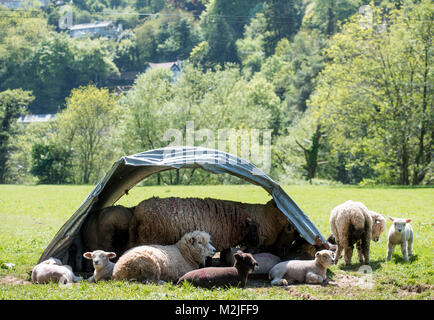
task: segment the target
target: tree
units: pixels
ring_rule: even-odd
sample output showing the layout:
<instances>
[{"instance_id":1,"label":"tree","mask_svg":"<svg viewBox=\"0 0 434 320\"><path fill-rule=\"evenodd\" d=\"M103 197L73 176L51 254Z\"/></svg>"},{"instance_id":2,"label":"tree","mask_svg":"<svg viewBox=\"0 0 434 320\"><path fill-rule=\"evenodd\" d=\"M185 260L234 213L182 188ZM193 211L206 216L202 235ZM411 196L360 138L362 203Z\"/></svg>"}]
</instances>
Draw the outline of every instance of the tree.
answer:
<instances>
[{"instance_id":1,"label":"tree","mask_svg":"<svg viewBox=\"0 0 434 320\"><path fill-rule=\"evenodd\" d=\"M354 17L343 28L342 32L334 36L327 52L330 60L319 79L318 85L310 103L324 127L332 129L329 134L336 155L345 154L346 168L357 167L362 168L367 166L374 169L376 180L384 183L411 184L416 185L421 183L432 165L433 129L432 96L429 85L433 80L432 69L432 31L434 10L431 2L426 0L416 4L406 3L399 9L384 11L374 8L372 24L361 23L358 16Z\"/></svg>"},{"instance_id":2,"label":"tree","mask_svg":"<svg viewBox=\"0 0 434 320\"><path fill-rule=\"evenodd\" d=\"M72 172L72 162L71 158L72 154L72 150L70 150L61 145L35 143L32 147L32 166L30 170L30 173L38 178L38 183L45 184L63 184L71 182Z\"/></svg>"},{"instance_id":3,"label":"tree","mask_svg":"<svg viewBox=\"0 0 434 320\"><path fill-rule=\"evenodd\" d=\"M10 140L14 135L14 125L18 117L24 114L28 105L31 103L34 98L29 91L24 91L21 89L16 89L12 90L7 90L0 93L0 183L6 183L7 164L9 157Z\"/></svg>"},{"instance_id":4,"label":"tree","mask_svg":"<svg viewBox=\"0 0 434 320\"><path fill-rule=\"evenodd\" d=\"M298 31L301 25L304 10L303 9L302 0L271 0L267 2L264 13L267 23L267 31L264 36L264 49L267 57L268 56L272 55L277 44L282 38L291 39Z\"/></svg>"},{"instance_id":5,"label":"tree","mask_svg":"<svg viewBox=\"0 0 434 320\"><path fill-rule=\"evenodd\" d=\"M93 85L85 87L80 87L72 90L71 94L66 100L66 109L59 114L56 120L59 127L59 134L64 146L68 149L73 149L75 153L74 161L73 165L76 173L76 182L86 184L90 182L94 182L101 177L103 170L107 169L116 153L113 142L115 140L113 136L116 128L116 124L119 120L121 115L117 103L117 98L110 94L107 89L99 89Z\"/></svg>"}]
</instances>

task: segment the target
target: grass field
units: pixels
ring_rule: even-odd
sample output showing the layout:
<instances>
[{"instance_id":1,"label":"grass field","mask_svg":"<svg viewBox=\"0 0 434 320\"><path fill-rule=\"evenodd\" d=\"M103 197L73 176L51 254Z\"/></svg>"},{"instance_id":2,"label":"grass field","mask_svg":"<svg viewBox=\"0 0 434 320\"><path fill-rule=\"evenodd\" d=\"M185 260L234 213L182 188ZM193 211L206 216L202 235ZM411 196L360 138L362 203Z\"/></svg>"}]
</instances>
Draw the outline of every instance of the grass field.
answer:
<instances>
[{"instance_id":1,"label":"grass field","mask_svg":"<svg viewBox=\"0 0 434 320\"><path fill-rule=\"evenodd\" d=\"M331 208L349 199L362 201L369 208L386 216L405 217L411 218L415 235L414 256L409 263L404 263L398 247L391 262L386 263L387 231L382 234L379 242L371 244L371 267L374 273L366 275L358 271L360 266L355 251L352 266L346 268L341 260L337 266L332 266L327 273L332 283L326 286L295 285L285 288L269 286L268 281L250 280L246 289L235 288L211 290L186 286L179 288L171 284L155 285L110 281L105 283L91 284L84 282L73 286L45 285L28 284L29 277L27 273L36 263L45 248L58 230L76 210L94 186L30 186L0 185L0 299L198 299L377 299L434 299L433 240L434 188L428 188L314 186L308 185L286 186L286 190L326 237L330 234L328 221ZM264 203L271 198L262 188L250 185L225 185L221 186L185 186L137 187L131 190L129 195L122 198L118 203L131 206L150 196L209 197L255 203ZM363 279L368 279L367 285L361 285ZM8 268L6 263L14 264L14 268Z\"/></svg>"}]
</instances>

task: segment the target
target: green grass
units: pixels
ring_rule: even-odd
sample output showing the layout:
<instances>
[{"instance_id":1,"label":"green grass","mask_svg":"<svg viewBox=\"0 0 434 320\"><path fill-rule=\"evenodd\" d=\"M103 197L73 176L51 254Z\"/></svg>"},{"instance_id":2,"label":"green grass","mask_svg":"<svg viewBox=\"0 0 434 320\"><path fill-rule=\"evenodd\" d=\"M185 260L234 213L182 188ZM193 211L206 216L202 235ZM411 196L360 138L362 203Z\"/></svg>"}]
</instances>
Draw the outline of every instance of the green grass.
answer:
<instances>
[{"instance_id":1,"label":"green grass","mask_svg":"<svg viewBox=\"0 0 434 320\"><path fill-rule=\"evenodd\" d=\"M372 288L366 289L353 283L349 287L296 285L289 288L269 287L268 282L253 281L244 289L235 288L211 290L191 287L187 285L179 288L171 284L157 285L147 285L135 283L110 281L105 283L91 284L84 282L76 285L64 287L55 284L45 285L24 284L14 285L4 283L7 276L29 281L28 272L36 263L45 248L58 230L76 210L91 191L94 186L32 186L0 185L0 299L196 299L349 299L434 299L433 239L434 188L318 186L302 185L285 187L286 190L326 237L330 234L328 221L331 208L349 199L361 201L371 209L387 216L408 217L412 219L412 224L415 234L414 251L415 255L409 263L404 263L398 247L391 262L386 263L384 259L387 245L387 231L381 236L380 241L371 245ZM122 198L118 203L131 206L146 198L153 196L210 197L254 203L264 203L271 198L263 189L252 185L226 185L222 186L185 186L137 187L131 190L129 195ZM345 267L342 260L339 265L330 267L328 274L332 281L348 276L360 278L362 274L358 270L357 255L354 251L352 267ZM11 270L6 267L5 263L16 264Z\"/></svg>"}]
</instances>

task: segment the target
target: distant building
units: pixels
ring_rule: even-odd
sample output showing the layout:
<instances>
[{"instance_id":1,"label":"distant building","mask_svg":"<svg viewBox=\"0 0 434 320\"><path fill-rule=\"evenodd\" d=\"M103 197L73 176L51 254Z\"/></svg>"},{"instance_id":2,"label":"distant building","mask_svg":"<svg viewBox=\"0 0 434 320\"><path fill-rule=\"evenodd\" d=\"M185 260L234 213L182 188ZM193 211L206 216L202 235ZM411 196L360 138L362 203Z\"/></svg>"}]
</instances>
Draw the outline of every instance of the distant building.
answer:
<instances>
[{"instance_id":1,"label":"distant building","mask_svg":"<svg viewBox=\"0 0 434 320\"><path fill-rule=\"evenodd\" d=\"M176 79L181 71L182 71L182 61L178 60L173 62L155 63L148 63L148 65L146 69L146 71L150 69L158 69L162 68L171 70L173 74L173 78Z\"/></svg>"},{"instance_id":2,"label":"distant building","mask_svg":"<svg viewBox=\"0 0 434 320\"><path fill-rule=\"evenodd\" d=\"M100 36L110 38L112 39L117 37L120 32L122 32L122 25L120 24L116 27L112 21L105 21L101 22L97 22L82 24L74 25L69 28L70 33L71 37L76 38L85 36L96 37Z\"/></svg>"},{"instance_id":3,"label":"distant building","mask_svg":"<svg viewBox=\"0 0 434 320\"><path fill-rule=\"evenodd\" d=\"M56 115L54 114L29 114L31 115L27 115L19 117L17 120L18 123L26 125L30 123L39 122L46 122L51 120L55 118Z\"/></svg>"},{"instance_id":4,"label":"distant building","mask_svg":"<svg viewBox=\"0 0 434 320\"><path fill-rule=\"evenodd\" d=\"M0 4L5 6L10 9L17 9L25 6L34 5L44 7L49 5L50 1L48 0L36 0L32 2L31 1L15 0L0 0Z\"/></svg>"}]
</instances>

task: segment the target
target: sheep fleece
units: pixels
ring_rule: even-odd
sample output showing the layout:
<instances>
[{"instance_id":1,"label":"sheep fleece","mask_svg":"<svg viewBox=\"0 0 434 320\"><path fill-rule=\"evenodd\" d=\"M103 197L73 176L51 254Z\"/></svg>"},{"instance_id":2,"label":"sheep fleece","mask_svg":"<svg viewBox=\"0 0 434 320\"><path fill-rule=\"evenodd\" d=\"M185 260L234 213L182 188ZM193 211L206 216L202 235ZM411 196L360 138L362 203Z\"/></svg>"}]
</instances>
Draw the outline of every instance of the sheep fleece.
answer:
<instances>
[{"instance_id":1,"label":"sheep fleece","mask_svg":"<svg viewBox=\"0 0 434 320\"><path fill-rule=\"evenodd\" d=\"M116 280L128 280L149 281L156 282L160 280L167 281L175 281L188 272L198 268L200 263L204 262L206 254L195 246L190 245L190 237L193 236L201 242L208 244L210 239L208 234L199 231L195 231L185 236L175 244L167 246L157 245L145 245L136 247L129 250L123 254L115 265L113 271L113 278Z\"/></svg>"},{"instance_id":2,"label":"sheep fleece","mask_svg":"<svg viewBox=\"0 0 434 320\"><path fill-rule=\"evenodd\" d=\"M178 198L174 197L166 198L154 197L143 201L135 208L133 217L130 226L130 247L147 244L157 243L165 245L175 243L186 233L195 230L202 230L210 234L213 246L219 251L239 244L244 235L242 230L245 220L249 217L258 224L259 241L261 245L270 245L274 243L280 231L289 223L286 217L276 207L272 200L265 204L252 204L208 198L203 199L193 198Z\"/></svg>"}]
</instances>

